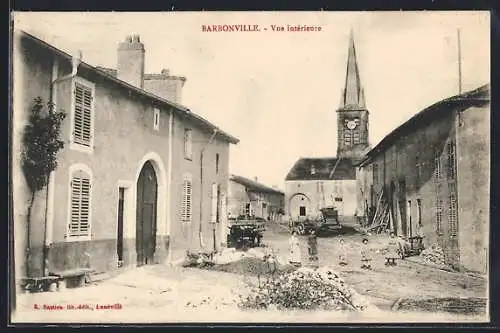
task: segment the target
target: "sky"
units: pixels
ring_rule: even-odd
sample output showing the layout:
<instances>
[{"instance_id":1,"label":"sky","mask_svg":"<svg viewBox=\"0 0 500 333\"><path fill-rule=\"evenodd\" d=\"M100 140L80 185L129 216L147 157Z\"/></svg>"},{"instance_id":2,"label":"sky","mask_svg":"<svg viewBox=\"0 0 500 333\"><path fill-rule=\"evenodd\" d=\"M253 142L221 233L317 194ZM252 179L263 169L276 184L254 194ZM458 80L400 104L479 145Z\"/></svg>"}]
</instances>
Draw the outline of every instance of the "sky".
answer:
<instances>
[{"instance_id":1,"label":"sky","mask_svg":"<svg viewBox=\"0 0 500 333\"><path fill-rule=\"evenodd\" d=\"M92 65L116 68L118 43L131 34L139 34L146 50L146 73L156 73L167 67L171 74L185 76L187 80L183 90L182 104L241 140L230 150L230 172L250 178L257 177L262 183L284 189L284 180L289 170L300 157L317 157L336 156L336 114L345 79L349 34L353 29L361 80L370 114L369 133L371 146L377 144L383 137L422 109L442 99L458 93L458 46L457 29L460 29L462 91L471 90L490 82L490 12L427 12L196 12L138 13L14 13L14 29L22 29L69 53L81 50L85 62ZM261 32L202 32L202 24L258 24ZM321 26L321 32L274 32L270 25L296 25Z\"/></svg>"}]
</instances>

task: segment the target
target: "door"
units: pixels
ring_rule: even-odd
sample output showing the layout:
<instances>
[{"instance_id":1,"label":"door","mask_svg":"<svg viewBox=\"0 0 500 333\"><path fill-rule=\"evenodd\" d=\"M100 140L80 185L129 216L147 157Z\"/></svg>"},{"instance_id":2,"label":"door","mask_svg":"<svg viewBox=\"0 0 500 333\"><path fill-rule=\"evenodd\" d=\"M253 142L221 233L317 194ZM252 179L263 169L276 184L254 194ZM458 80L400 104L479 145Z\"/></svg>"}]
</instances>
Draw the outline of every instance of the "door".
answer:
<instances>
[{"instance_id":1,"label":"door","mask_svg":"<svg viewBox=\"0 0 500 333\"><path fill-rule=\"evenodd\" d=\"M157 197L157 180L154 168L148 160L144 165L139 176L137 184L137 208L136 231L136 240L137 262L138 265L150 264L153 263L154 257L156 234Z\"/></svg>"},{"instance_id":2,"label":"door","mask_svg":"<svg viewBox=\"0 0 500 333\"><path fill-rule=\"evenodd\" d=\"M120 186L119 191L118 211L117 232L117 253L119 265L121 265L123 261L123 225L124 203L124 198L125 188L121 187Z\"/></svg>"}]
</instances>

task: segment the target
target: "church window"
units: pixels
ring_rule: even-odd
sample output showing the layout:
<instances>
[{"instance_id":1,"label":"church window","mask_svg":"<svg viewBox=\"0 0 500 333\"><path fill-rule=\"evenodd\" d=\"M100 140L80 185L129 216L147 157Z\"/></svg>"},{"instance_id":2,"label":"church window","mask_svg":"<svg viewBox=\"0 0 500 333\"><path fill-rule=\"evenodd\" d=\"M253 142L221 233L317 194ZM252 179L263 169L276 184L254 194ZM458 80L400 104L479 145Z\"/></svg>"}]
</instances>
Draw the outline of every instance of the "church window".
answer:
<instances>
[{"instance_id":1,"label":"church window","mask_svg":"<svg viewBox=\"0 0 500 333\"><path fill-rule=\"evenodd\" d=\"M360 142L360 138L359 131L355 130L357 131L354 131L353 136L353 143L355 144L359 144Z\"/></svg>"}]
</instances>

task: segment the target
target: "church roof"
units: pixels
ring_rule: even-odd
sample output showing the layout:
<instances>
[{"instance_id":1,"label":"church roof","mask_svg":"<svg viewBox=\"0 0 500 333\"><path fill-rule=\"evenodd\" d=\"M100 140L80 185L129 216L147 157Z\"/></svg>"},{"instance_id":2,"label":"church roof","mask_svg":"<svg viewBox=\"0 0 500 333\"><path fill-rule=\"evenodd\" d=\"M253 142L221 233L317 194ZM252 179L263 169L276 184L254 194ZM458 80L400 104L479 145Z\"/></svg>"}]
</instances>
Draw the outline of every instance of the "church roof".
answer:
<instances>
[{"instance_id":1,"label":"church roof","mask_svg":"<svg viewBox=\"0 0 500 333\"><path fill-rule=\"evenodd\" d=\"M356 170L354 165L358 162L353 159L345 157L340 158L332 157L326 157L324 158L300 158L294 165L287 175L284 181L299 180L356 180Z\"/></svg>"},{"instance_id":2,"label":"church roof","mask_svg":"<svg viewBox=\"0 0 500 333\"><path fill-rule=\"evenodd\" d=\"M353 110L366 109L364 93L361 83L358 64L357 62L355 45L353 33L351 29L349 44L346 72L345 86L342 92L341 100L339 109L349 110Z\"/></svg>"}]
</instances>

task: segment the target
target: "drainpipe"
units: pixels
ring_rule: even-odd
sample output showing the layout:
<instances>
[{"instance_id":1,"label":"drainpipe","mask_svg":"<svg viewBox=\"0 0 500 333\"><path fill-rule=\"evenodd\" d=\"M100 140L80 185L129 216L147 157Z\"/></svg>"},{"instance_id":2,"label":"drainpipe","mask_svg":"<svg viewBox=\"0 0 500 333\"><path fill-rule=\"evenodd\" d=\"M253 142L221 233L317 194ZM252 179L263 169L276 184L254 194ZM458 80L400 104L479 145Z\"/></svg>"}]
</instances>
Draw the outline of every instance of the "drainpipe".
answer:
<instances>
[{"instance_id":1,"label":"drainpipe","mask_svg":"<svg viewBox=\"0 0 500 333\"><path fill-rule=\"evenodd\" d=\"M174 117L173 110L170 110L169 125L169 131L168 138L169 136L168 150L167 181L167 225L168 245L168 249L167 260L168 264L172 264L172 247L171 226L171 216L170 212L171 202L171 191L172 169L172 153L173 141L172 143L173 137L173 125Z\"/></svg>"},{"instance_id":2,"label":"drainpipe","mask_svg":"<svg viewBox=\"0 0 500 333\"><path fill-rule=\"evenodd\" d=\"M49 248L52 243L54 216L54 197L55 175L55 171L53 171L48 175L45 217L43 247L43 257L42 261L43 275L46 276L49 274L48 269L48 254ZM54 59L52 70L52 74L50 88L51 95L50 96L50 103L54 104L54 109L56 109L57 101L57 93L56 84L74 78L77 74L78 67L81 62L82 54L80 50L72 58L72 73L58 79L59 64L58 60Z\"/></svg>"},{"instance_id":3,"label":"drainpipe","mask_svg":"<svg viewBox=\"0 0 500 333\"><path fill-rule=\"evenodd\" d=\"M203 209L203 158L204 152L208 146L213 140L219 129L215 128L214 127L212 135L209 140L201 150L200 155L200 208L199 215L200 219L199 224L199 236L200 246L202 249L203 245L202 229Z\"/></svg>"}]
</instances>

